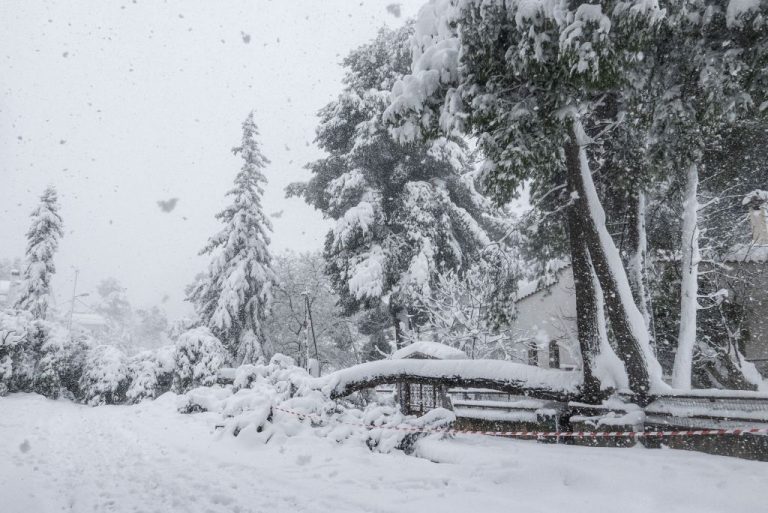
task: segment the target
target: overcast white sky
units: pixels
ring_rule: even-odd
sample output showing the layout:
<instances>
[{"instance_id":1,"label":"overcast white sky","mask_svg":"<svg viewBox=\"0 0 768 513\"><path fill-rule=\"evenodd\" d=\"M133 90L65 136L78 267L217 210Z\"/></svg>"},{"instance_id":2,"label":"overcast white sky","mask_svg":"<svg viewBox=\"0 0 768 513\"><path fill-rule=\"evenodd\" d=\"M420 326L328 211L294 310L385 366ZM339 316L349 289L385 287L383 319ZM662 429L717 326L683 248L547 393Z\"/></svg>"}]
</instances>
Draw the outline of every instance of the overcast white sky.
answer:
<instances>
[{"instance_id":1,"label":"overcast white sky","mask_svg":"<svg viewBox=\"0 0 768 513\"><path fill-rule=\"evenodd\" d=\"M266 213L284 212L274 222L273 251L320 249L327 226L319 214L297 199L284 200L283 189L288 183L310 177L303 165L321 155L313 143L317 110L339 93L342 71L338 63L351 49L373 37L382 25L396 26L415 13L424 0L403 0L400 19L386 8L393 0L147 1L1 0L0 11L0 259L23 255L29 214L45 186L52 183L59 191L65 234L56 261L58 272L54 286L60 303L71 294L74 266L81 270L78 292L92 292L99 280L113 275L123 283L135 307L162 303L172 319L188 311L182 289L207 262L196 254L218 227L213 215L225 205L225 195L240 164L230 151L240 140L240 123L251 108L255 110L265 154L273 161L267 172ZM179 197L176 209L163 213L156 201Z\"/></svg>"}]
</instances>

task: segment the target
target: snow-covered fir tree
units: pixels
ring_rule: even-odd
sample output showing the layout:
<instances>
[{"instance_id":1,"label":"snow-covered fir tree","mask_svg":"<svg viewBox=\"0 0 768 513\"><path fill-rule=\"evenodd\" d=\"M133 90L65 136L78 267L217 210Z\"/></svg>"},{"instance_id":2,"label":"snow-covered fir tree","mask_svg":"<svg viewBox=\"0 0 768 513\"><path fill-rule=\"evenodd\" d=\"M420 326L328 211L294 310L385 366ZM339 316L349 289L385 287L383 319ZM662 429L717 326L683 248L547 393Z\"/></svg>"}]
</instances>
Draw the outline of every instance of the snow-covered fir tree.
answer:
<instances>
[{"instance_id":1,"label":"snow-covered fir tree","mask_svg":"<svg viewBox=\"0 0 768 513\"><path fill-rule=\"evenodd\" d=\"M233 202L216 216L225 227L209 241L200 254L210 254L212 259L206 276L198 282L191 294L191 298L204 325L209 327L223 342L236 363L252 363L261 355L267 357L269 352L265 344L263 327L272 299L272 288L276 281L269 249L271 225L262 208L263 185L266 181L263 171L269 161L263 156L257 140L259 133L251 111L242 125L243 133L241 145L233 149L234 154L242 156L243 164L234 181L234 188L227 193Z\"/></svg>"},{"instance_id":2,"label":"snow-covered fir tree","mask_svg":"<svg viewBox=\"0 0 768 513\"><path fill-rule=\"evenodd\" d=\"M650 342L649 332L632 294L632 290L617 247L606 227L605 214L591 171L601 163L595 150L610 127L627 122L627 113L606 107L607 101L623 101L625 92L640 83L646 69L639 57L650 42L651 28L664 13L653 2L549 3L514 1L434 0L421 9L417 25L412 72L393 87L392 104L386 114L402 141L469 133L476 136L486 159L483 170L484 188L499 204L514 198L524 182L545 192L556 174L563 176L567 192L559 209L567 211L567 228L576 289L578 327L587 395L596 394L599 387L620 386L625 369L632 389L639 394L665 387ZM617 352L624 365L597 365L614 359L600 319L603 299Z\"/></svg>"},{"instance_id":3,"label":"snow-covered fir tree","mask_svg":"<svg viewBox=\"0 0 768 513\"><path fill-rule=\"evenodd\" d=\"M652 91L653 129L649 138L659 166L682 190L682 212L680 252L681 262L680 320L673 374L673 387L690 388L697 333L697 315L700 308L699 265L701 259L699 185L706 151L719 146L727 129L761 116L766 107L766 89L768 85L768 4L757 2L688 0L684 2L665 2L666 18L657 34L656 55L648 54L655 62L650 85Z\"/></svg>"},{"instance_id":4,"label":"snow-covered fir tree","mask_svg":"<svg viewBox=\"0 0 768 513\"><path fill-rule=\"evenodd\" d=\"M31 225L27 233L26 265L18 298L15 305L16 308L28 311L37 319L45 319L47 315L51 296L51 281L55 271L53 259L63 233L62 228L62 220L59 214L58 196L54 187L48 186L40 197L40 203L31 214Z\"/></svg>"},{"instance_id":5,"label":"snow-covered fir tree","mask_svg":"<svg viewBox=\"0 0 768 513\"><path fill-rule=\"evenodd\" d=\"M442 139L440 148L418 143L401 143L394 139L381 117L388 104L389 89L408 69L409 58L407 41L413 31L409 25L399 30L382 30L376 39L352 52L345 60L345 87L339 97L321 110L316 142L329 156L308 165L314 176L307 184L295 184L289 188L289 194L302 194L307 201L336 222L327 236L324 253L329 274L347 312L377 307L380 302L385 302L393 319L398 347L404 343L415 295L428 294L438 272L463 269L476 252L490 243L489 230L494 228L491 219L483 215L487 206L474 190L467 162L466 149L460 140Z\"/></svg>"}]
</instances>

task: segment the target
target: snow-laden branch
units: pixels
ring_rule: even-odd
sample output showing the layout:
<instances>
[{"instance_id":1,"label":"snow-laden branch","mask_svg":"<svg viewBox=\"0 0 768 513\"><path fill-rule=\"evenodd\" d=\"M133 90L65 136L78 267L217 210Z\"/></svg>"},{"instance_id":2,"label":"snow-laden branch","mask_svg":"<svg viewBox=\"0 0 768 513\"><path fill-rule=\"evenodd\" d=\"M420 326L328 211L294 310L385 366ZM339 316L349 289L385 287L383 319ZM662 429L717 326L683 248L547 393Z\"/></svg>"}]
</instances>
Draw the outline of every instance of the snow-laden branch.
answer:
<instances>
[{"instance_id":1,"label":"snow-laden branch","mask_svg":"<svg viewBox=\"0 0 768 513\"><path fill-rule=\"evenodd\" d=\"M414 360L384 360L366 363L338 371L313 381L311 386L322 389L333 398L339 398L356 391L380 385L406 381L423 384L442 385L450 387L486 388L543 399L560 400L569 400L578 395L582 379L581 373L543 368L500 360Z\"/></svg>"}]
</instances>

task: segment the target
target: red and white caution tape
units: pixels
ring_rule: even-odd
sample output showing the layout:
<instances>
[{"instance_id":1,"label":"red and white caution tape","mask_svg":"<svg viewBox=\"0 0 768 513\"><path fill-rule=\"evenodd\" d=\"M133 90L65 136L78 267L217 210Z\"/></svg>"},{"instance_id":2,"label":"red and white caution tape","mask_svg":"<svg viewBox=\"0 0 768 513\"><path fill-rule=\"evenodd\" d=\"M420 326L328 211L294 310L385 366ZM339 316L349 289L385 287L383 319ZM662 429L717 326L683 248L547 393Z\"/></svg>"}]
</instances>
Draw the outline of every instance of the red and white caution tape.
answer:
<instances>
[{"instance_id":1,"label":"red and white caution tape","mask_svg":"<svg viewBox=\"0 0 768 513\"><path fill-rule=\"evenodd\" d=\"M633 438L707 436L720 436L725 435L742 436L748 434L768 434L768 428L720 429L711 429L672 431L590 431L569 432L553 431L549 432L535 431L487 431L423 428L408 426L378 426L361 423L337 421L337 423L352 425L369 429L385 429L411 432L453 434L466 434L500 436L518 438L544 438L553 437L576 438ZM275 406L273 409L293 415L303 419L322 421L321 417Z\"/></svg>"}]
</instances>

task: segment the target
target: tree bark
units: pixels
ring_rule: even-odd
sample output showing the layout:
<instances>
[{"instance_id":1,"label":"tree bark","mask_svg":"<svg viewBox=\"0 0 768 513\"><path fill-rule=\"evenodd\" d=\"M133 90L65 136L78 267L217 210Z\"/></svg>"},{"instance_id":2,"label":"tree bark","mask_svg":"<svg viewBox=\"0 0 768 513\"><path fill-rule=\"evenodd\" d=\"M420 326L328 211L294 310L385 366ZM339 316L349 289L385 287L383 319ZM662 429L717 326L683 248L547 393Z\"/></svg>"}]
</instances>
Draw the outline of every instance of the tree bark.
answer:
<instances>
[{"instance_id":1,"label":"tree bark","mask_svg":"<svg viewBox=\"0 0 768 513\"><path fill-rule=\"evenodd\" d=\"M482 360L466 360L461 362L441 360L409 360L386 360L364 363L354 367L341 370L321 378L323 386L330 384L330 397L335 400L357 391L375 387L383 384L404 383L414 383L448 387L475 388L486 388L529 397L561 401L582 400L581 389L577 386L566 386L573 376L572 372L547 369L537 369L541 374L553 377L549 386L541 376L527 377L524 371L519 378L512 377L506 379L487 377L487 372L478 372L476 367L461 375L460 368L462 363L475 364ZM516 363L491 360L497 366L510 366L511 376L518 370L525 370L525 366ZM565 386L557 386L561 382Z\"/></svg>"},{"instance_id":2,"label":"tree bark","mask_svg":"<svg viewBox=\"0 0 768 513\"><path fill-rule=\"evenodd\" d=\"M695 163L690 165L687 171L685 193L683 204L681 260L681 310L677 352L675 357L672 382L673 387L681 389L691 389L691 382L693 353L695 345L698 302L698 266L700 258L699 247L698 210L697 192L698 188L698 167Z\"/></svg>"},{"instance_id":3,"label":"tree bark","mask_svg":"<svg viewBox=\"0 0 768 513\"><path fill-rule=\"evenodd\" d=\"M567 214L572 269L575 289L577 334L581 354L584 384L583 391L585 402L597 402L599 398L601 385L599 379L593 374L595 357L599 354L600 342L598 327L597 304L591 266L588 250L585 243L583 225L584 219L578 197L569 208ZM565 150L569 191L576 191L574 178L578 173L579 159L578 155L579 149L575 142L570 142L565 145Z\"/></svg>"},{"instance_id":4,"label":"tree bark","mask_svg":"<svg viewBox=\"0 0 768 513\"><path fill-rule=\"evenodd\" d=\"M404 347L406 339L405 334L408 328L408 324L407 309L406 309L395 304L390 304L390 313L395 332L395 341L397 350Z\"/></svg>"},{"instance_id":5,"label":"tree bark","mask_svg":"<svg viewBox=\"0 0 768 513\"><path fill-rule=\"evenodd\" d=\"M653 318L647 284L646 259L647 249L646 226L646 201L644 191L636 190L631 196L628 217L628 234L627 238L628 246L628 256L627 260L628 276L634 299L645 321L652 344L654 339Z\"/></svg>"},{"instance_id":6,"label":"tree bark","mask_svg":"<svg viewBox=\"0 0 768 513\"><path fill-rule=\"evenodd\" d=\"M573 163L567 166L575 190L578 195L577 203L580 207L584 239L596 274L603 291L608 318L614 335L619 357L624 362L628 376L630 389L640 397L647 396L651 390L653 384L656 388L665 386L661 380L661 368L650 347L650 338L641 314L633 300L628 278L615 245L605 226L605 214L599 201L590 172L586 154L586 136L579 120L574 118L571 134L571 139L578 149L578 166Z\"/></svg>"}]
</instances>

